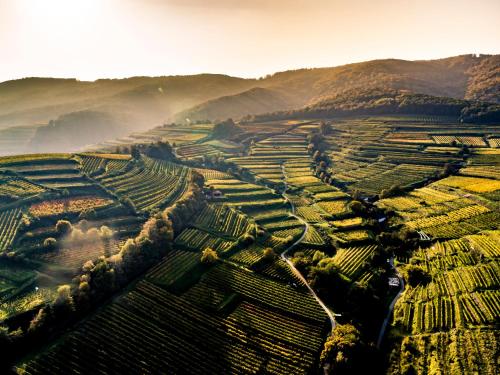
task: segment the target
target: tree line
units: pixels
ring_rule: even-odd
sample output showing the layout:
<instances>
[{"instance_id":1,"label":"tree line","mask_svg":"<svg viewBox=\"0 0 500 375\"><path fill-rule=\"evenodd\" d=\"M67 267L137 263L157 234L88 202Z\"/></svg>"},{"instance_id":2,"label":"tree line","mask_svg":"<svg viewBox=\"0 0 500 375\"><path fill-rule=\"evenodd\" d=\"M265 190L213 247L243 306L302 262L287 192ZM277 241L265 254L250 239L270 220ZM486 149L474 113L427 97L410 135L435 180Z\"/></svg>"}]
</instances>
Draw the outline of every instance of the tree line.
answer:
<instances>
[{"instance_id":1,"label":"tree line","mask_svg":"<svg viewBox=\"0 0 500 375\"><path fill-rule=\"evenodd\" d=\"M103 300L111 296L164 257L171 250L175 234L182 230L192 220L194 215L200 212L206 204L202 190L204 183L204 176L193 170L188 192L172 206L164 210L154 213L144 224L140 233L134 238L129 238L116 255L103 256L95 260L88 260L83 266L80 273L74 277L71 284L58 286L57 295L55 299L40 309L32 319L14 329L4 326L0 326L0 351L4 357L13 360L29 350L43 344L50 337L58 334L65 327L75 322ZM62 221L58 223L58 230L62 232L71 230L71 224ZM8 366L10 361L3 361L2 366Z\"/></svg>"}]
</instances>

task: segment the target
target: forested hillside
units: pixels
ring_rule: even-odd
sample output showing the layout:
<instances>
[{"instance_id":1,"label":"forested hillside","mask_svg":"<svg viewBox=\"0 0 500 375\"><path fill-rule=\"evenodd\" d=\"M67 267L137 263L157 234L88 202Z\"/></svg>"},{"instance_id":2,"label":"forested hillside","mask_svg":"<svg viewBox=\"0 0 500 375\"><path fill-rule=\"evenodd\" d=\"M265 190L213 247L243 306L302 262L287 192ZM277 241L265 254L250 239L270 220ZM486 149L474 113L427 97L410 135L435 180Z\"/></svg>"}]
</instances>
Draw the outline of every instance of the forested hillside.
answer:
<instances>
[{"instance_id":1,"label":"forested hillside","mask_svg":"<svg viewBox=\"0 0 500 375\"><path fill-rule=\"evenodd\" d=\"M65 125L83 126L90 133L93 129L81 123L81 114L64 116L74 112L89 111L102 113L110 120L99 125L103 131L95 134L103 141L122 136L129 132L148 129L168 121L185 122L204 120L222 120L230 117L237 119L245 116L304 108L306 112L327 108L354 111L366 108L368 113L403 113L416 105L420 108L415 113L456 115L456 108L470 107L470 103L457 103L454 99L480 100L492 103L499 103L499 56L479 55L464 55L439 60L411 61L391 59L370 61L329 68L304 69L281 72L258 79L248 79L212 74L188 76L138 77L88 82L69 79L31 78L0 83L0 129L7 130L2 138L14 140L0 143L0 154L29 152L24 146L38 142L25 127L42 126L63 116ZM62 146L51 151L68 151L68 145L72 145L72 152L89 140L83 139L73 145L73 131L59 133ZM467 119L484 118L493 109L474 104L475 109L468 109ZM437 100L422 96L407 96L408 93L450 98ZM376 101L363 99L364 94L377 96ZM405 94L403 104L398 103L400 93ZM13 145L22 145L16 149Z\"/></svg>"},{"instance_id":2,"label":"forested hillside","mask_svg":"<svg viewBox=\"0 0 500 375\"><path fill-rule=\"evenodd\" d=\"M412 93L405 90L391 90L380 88L372 89L357 89L351 90L325 98L311 105L296 110L275 112L261 115L247 116L245 120L265 121L298 118L307 118L334 117L350 115L381 115L400 114L423 115L452 116L465 122L487 123L500 121L500 105L486 102L474 101Z\"/></svg>"},{"instance_id":3,"label":"forested hillside","mask_svg":"<svg viewBox=\"0 0 500 375\"><path fill-rule=\"evenodd\" d=\"M383 91L406 90L410 92L435 96L487 101L495 103L499 103L499 56L485 56L464 55L439 60L419 61L409 61L392 59L368 61L330 68L314 69L304 69L277 73L258 82L259 87L272 88L288 98L291 106L297 108L316 104L332 97L351 97L353 92L377 89ZM205 103L186 112L192 117L198 119L214 112L221 107L220 101ZM258 108L253 108L253 112L247 111L245 102L239 101L239 107L232 107L233 118L239 111L239 116L269 112L268 103ZM235 105L230 97L223 100L226 105ZM275 110L286 109L280 104ZM256 100L249 96L246 101Z\"/></svg>"}]
</instances>

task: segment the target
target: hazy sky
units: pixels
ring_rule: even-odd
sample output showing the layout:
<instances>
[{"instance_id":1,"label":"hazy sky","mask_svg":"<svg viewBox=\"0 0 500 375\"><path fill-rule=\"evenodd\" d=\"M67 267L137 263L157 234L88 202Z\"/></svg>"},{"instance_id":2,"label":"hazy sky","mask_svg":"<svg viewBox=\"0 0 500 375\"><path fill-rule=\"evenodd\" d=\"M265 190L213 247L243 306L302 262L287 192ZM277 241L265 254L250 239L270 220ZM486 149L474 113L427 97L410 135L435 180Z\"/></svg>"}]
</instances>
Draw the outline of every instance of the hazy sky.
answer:
<instances>
[{"instance_id":1,"label":"hazy sky","mask_svg":"<svg viewBox=\"0 0 500 375\"><path fill-rule=\"evenodd\" d=\"M231 0L0 0L0 81L29 76L75 77L81 79L151 75L190 74L204 72L222 73L248 77L256 77L277 71L302 67L331 66L378 58L429 59L467 53L500 53L500 0Z\"/></svg>"}]
</instances>

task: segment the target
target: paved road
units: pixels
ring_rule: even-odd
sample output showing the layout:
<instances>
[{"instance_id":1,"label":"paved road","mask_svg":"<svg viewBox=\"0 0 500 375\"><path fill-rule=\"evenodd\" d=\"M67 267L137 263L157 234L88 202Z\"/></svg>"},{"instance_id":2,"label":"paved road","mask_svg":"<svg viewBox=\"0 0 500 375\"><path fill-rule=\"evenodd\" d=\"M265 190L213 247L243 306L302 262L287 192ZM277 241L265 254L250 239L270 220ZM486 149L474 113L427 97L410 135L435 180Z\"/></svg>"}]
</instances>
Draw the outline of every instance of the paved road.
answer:
<instances>
[{"instance_id":1,"label":"paved road","mask_svg":"<svg viewBox=\"0 0 500 375\"><path fill-rule=\"evenodd\" d=\"M393 311L395 305L397 301L400 297L403 292L405 287L404 280L398 272L394 265L394 260L393 256L390 260L390 264L393 269L395 272L400 282L400 289L398 293L394 298L389 307L389 309L386 317L384 320L380 330L377 342L377 348L380 348L385 332Z\"/></svg>"}]
</instances>

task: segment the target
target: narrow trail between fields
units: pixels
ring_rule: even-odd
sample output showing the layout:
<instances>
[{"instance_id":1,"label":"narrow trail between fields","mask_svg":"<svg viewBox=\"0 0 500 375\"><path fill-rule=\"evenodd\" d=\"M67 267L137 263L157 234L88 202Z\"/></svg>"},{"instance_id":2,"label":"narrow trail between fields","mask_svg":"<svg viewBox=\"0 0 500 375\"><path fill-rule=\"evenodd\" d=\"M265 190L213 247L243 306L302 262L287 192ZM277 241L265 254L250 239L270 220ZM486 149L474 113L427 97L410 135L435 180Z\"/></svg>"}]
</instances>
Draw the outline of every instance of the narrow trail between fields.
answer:
<instances>
[{"instance_id":1,"label":"narrow trail between fields","mask_svg":"<svg viewBox=\"0 0 500 375\"><path fill-rule=\"evenodd\" d=\"M286 262L291 269L294 274L300 279L307 288L312 295L323 309L329 318L332 331L336 326L336 322L334 316L332 312L320 298L309 284L302 274L300 272L294 265L286 255L289 251L302 242L305 237L306 236L310 226L308 222L303 219L295 214L295 206L291 200L287 197L286 192L288 186L286 182L286 175L283 164L282 166L282 170L284 178L284 182L285 186L283 191L282 196L291 206L291 215L301 222L305 227L304 231L301 237L283 251L280 255L281 259Z\"/></svg>"},{"instance_id":2,"label":"narrow trail between fields","mask_svg":"<svg viewBox=\"0 0 500 375\"><path fill-rule=\"evenodd\" d=\"M390 260L390 264L396 275L399 280L400 285L400 289L397 294L392 301L389 307L387 315L382 324L376 344L377 348L380 348L382 341L384 337L387 326L391 318L394 307L398 299L399 299L405 288L404 280L399 273L394 265L394 256Z\"/></svg>"}]
</instances>

